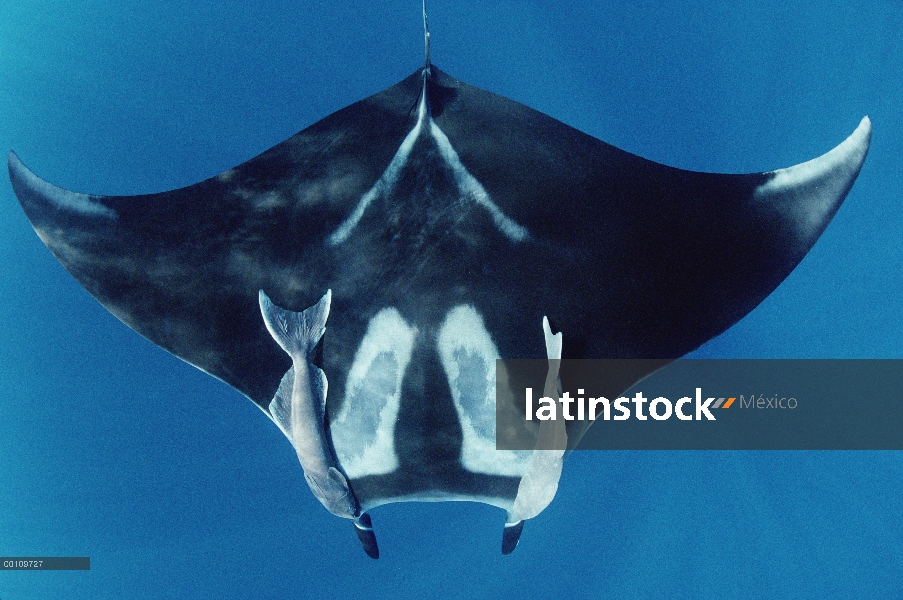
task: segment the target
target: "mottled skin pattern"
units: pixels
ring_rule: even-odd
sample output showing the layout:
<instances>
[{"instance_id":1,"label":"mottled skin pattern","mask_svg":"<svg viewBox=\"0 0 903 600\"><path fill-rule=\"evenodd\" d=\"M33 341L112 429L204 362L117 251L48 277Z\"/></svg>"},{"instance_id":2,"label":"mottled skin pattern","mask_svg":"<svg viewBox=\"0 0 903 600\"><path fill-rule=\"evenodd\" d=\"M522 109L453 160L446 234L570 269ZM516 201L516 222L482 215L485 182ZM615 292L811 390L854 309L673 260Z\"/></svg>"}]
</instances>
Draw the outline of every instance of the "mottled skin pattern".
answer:
<instances>
[{"instance_id":1,"label":"mottled skin pattern","mask_svg":"<svg viewBox=\"0 0 903 600\"><path fill-rule=\"evenodd\" d=\"M542 316L564 335L563 358L677 358L727 329L761 302L796 266L830 221L858 174L869 142L866 130L829 174L771 194L755 194L774 174L720 175L680 171L624 152L523 105L463 83L431 67L427 85L429 110L464 164L504 213L530 231L527 239L516 243L501 233L487 211L460 195L431 138L420 136L392 193L374 201L347 240L332 246L326 241L380 177L415 121L424 78L422 68L394 86L335 113L253 159L218 176L181 190L134 197L81 196L45 185L10 154L10 173L14 189L39 235L69 271L118 318L155 343L231 385L266 410L291 361L267 333L258 308L257 293L261 288L281 307L302 312L332 288L332 310L322 348L322 367L329 381L328 414L339 414L347 372L369 320L380 310L392 306L420 333L404 380L395 447L401 466L389 475L362 477L351 482L359 501L421 493L514 499L519 479L466 472L460 465L461 431L435 344L436 331L452 307L469 304L479 311L502 357L545 358ZM93 202L114 211L79 211L75 201ZM567 434L573 444L581 438L584 424L573 422ZM643 374L631 374L616 384L627 386Z\"/></svg>"}]
</instances>

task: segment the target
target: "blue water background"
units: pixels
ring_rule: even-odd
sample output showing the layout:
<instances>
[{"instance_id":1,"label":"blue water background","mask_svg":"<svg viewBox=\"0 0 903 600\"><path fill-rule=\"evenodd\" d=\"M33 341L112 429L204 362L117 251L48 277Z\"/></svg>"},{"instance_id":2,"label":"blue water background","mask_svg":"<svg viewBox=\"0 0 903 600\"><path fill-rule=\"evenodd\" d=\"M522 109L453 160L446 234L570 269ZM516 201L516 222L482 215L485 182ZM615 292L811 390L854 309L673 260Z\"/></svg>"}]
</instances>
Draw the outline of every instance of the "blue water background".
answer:
<instances>
[{"instance_id":1,"label":"blue water background","mask_svg":"<svg viewBox=\"0 0 903 600\"><path fill-rule=\"evenodd\" d=\"M260 410L233 390L150 344L112 317L69 276L35 236L8 184L0 185L0 555L90 555L90 572L0 572L0 600L130 598L645 598L903 598L903 454L896 452L583 452L569 457L556 500L526 526L520 546L509 558L499 554L503 515L498 509L467 503L389 505L373 511L383 557L373 562L362 553L349 524L326 513L308 491L291 446ZM762 172L817 157L844 139L866 113L875 124L871 153L852 192L821 240L781 287L739 324L698 351L698 356L903 358L903 3L897 0L604 2L433 2L430 6L434 64L466 82L516 99L621 148L680 168L724 172ZM107 194L149 193L188 185L234 166L339 108L391 85L420 67L423 51L418 1L242 2L20 0L0 3L0 149L14 149L37 174L64 188Z\"/></svg>"}]
</instances>

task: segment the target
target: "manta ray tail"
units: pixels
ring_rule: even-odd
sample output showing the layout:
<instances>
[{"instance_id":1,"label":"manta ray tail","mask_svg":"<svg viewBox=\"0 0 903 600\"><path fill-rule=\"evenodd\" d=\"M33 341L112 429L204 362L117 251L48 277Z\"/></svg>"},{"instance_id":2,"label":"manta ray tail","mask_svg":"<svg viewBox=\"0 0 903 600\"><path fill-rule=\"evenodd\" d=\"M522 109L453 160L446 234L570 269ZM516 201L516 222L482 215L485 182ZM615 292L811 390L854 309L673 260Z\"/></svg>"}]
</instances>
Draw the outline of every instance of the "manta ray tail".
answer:
<instances>
[{"instance_id":1,"label":"manta ray tail","mask_svg":"<svg viewBox=\"0 0 903 600\"><path fill-rule=\"evenodd\" d=\"M261 289L259 295L259 300L266 327L277 342L292 358L311 358L315 348L325 332L325 326L329 314L331 299L331 289L327 291L317 304L301 312L285 310L275 305Z\"/></svg>"}]
</instances>

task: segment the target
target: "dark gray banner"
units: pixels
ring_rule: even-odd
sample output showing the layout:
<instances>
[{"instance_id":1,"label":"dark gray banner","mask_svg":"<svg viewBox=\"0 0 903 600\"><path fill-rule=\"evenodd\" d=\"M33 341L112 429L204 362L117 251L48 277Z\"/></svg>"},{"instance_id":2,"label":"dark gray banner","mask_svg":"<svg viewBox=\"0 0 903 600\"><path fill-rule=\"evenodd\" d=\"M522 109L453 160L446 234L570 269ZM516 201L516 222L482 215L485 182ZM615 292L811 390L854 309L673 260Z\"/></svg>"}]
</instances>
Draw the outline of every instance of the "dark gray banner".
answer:
<instances>
[{"instance_id":1,"label":"dark gray banner","mask_svg":"<svg viewBox=\"0 0 903 600\"><path fill-rule=\"evenodd\" d=\"M682 359L674 362L662 360L497 360L497 448L504 450L561 449L565 439L569 449L852 450L903 450L903 360L789 359L745 360Z\"/></svg>"},{"instance_id":2,"label":"dark gray banner","mask_svg":"<svg viewBox=\"0 0 903 600\"><path fill-rule=\"evenodd\" d=\"M90 557L0 557L0 570L90 570Z\"/></svg>"}]
</instances>

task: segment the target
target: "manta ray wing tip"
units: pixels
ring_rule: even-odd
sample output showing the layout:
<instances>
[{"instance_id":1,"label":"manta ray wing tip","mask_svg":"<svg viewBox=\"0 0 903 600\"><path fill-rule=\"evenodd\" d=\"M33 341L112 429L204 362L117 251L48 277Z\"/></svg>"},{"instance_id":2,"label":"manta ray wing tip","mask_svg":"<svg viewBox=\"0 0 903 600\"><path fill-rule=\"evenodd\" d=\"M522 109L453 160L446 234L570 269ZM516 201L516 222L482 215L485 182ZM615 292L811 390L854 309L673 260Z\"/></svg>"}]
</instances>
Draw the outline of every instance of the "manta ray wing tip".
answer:
<instances>
[{"instance_id":1,"label":"manta ray wing tip","mask_svg":"<svg viewBox=\"0 0 903 600\"><path fill-rule=\"evenodd\" d=\"M70 191L53 185L42 179L24 165L15 152L8 152L8 165L9 175L14 191L30 220L36 225L35 217L52 215L53 219L59 219L58 213L92 219L98 218L115 220L117 216L116 212L98 201L100 197Z\"/></svg>"}]
</instances>

